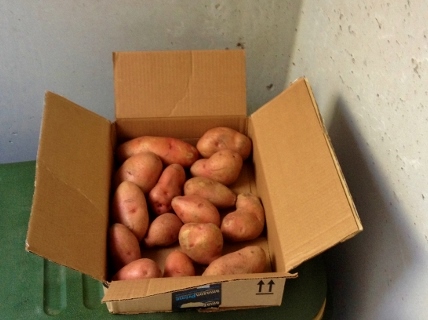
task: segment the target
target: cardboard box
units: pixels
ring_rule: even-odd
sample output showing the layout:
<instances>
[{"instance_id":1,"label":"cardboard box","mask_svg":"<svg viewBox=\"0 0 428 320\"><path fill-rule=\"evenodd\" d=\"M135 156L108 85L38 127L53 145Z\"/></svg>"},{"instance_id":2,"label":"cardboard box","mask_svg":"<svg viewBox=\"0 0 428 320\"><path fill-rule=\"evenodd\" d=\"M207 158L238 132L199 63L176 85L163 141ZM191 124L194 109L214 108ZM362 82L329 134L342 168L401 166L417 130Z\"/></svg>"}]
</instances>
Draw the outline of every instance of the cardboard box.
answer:
<instances>
[{"instance_id":1,"label":"cardboard box","mask_svg":"<svg viewBox=\"0 0 428 320\"><path fill-rule=\"evenodd\" d=\"M25 249L47 259L89 275L105 284L105 301L111 313L133 313L169 311L186 307L213 307L219 310L231 308L272 306L281 304L286 279L293 276L292 270L304 261L353 236L363 229L323 123L307 79L298 79L279 95L251 115L246 116L245 55L243 50L210 51L120 52L114 54L115 109L116 120L111 122L53 93L47 92L38 153L34 196ZM253 153L234 190L249 190L260 196L266 212L266 236L258 240L269 253L271 270L265 273L208 277L163 278L137 281L121 281L109 282L106 245L111 187L111 177L114 170L114 152L116 144L134 137L144 135L172 136L194 143L210 127L227 126L247 134L253 140ZM155 252L155 257L161 259L165 251Z\"/></svg>"}]
</instances>

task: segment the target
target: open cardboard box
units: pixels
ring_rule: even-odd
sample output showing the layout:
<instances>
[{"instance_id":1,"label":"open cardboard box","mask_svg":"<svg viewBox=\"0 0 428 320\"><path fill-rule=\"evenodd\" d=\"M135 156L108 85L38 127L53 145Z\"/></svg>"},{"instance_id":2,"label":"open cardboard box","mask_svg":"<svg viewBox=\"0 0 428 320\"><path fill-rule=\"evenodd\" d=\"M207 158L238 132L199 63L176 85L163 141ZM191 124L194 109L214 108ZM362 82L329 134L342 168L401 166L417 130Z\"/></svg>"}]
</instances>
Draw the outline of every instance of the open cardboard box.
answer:
<instances>
[{"instance_id":1,"label":"open cardboard box","mask_svg":"<svg viewBox=\"0 0 428 320\"><path fill-rule=\"evenodd\" d=\"M34 196L26 243L26 250L91 276L106 284L104 300L111 313L137 313L175 310L185 307L214 307L218 310L230 308L273 306L281 304L286 279L293 276L290 272L301 263L360 232L362 226L323 123L307 79L298 79L279 95L251 115L246 115L246 96L245 55L243 50L207 51L121 52L113 54L116 120L112 122L53 93L47 92L38 153ZM106 241L109 218L109 204L111 192L111 177L115 168L114 151L118 143L142 135L172 136L194 143L209 127L228 126L248 135L253 141L253 153L234 190L250 190L260 196L266 212L266 236L257 240L270 255L270 264L266 273L207 277L164 278L136 281L109 281ZM166 251L159 251L155 255L160 259Z\"/></svg>"}]
</instances>

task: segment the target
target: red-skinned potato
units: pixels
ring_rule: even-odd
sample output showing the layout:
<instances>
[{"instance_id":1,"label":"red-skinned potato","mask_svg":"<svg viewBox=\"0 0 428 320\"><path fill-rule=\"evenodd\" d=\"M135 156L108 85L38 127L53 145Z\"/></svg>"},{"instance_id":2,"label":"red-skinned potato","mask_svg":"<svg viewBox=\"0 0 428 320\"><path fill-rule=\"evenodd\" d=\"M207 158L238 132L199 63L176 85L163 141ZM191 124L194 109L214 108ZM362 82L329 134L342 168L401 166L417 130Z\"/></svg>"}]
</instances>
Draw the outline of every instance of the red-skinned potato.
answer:
<instances>
[{"instance_id":1,"label":"red-skinned potato","mask_svg":"<svg viewBox=\"0 0 428 320\"><path fill-rule=\"evenodd\" d=\"M164 277L173 277L194 276L196 273L195 268L191 259L187 255L182 252L178 250L175 250L169 253L165 260Z\"/></svg>"},{"instance_id":2,"label":"red-skinned potato","mask_svg":"<svg viewBox=\"0 0 428 320\"><path fill-rule=\"evenodd\" d=\"M153 189L149 192L148 199L153 212L158 215L171 211L171 202L173 198L182 194L182 190L186 179L186 174L184 169L181 165L177 164L171 164L164 169L157 183Z\"/></svg>"},{"instance_id":3,"label":"red-skinned potato","mask_svg":"<svg viewBox=\"0 0 428 320\"><path fill-rule=\"evenodd\" d=\"M213 180L217 181L227 186L235 182L238 178L242 168L243 164L243 159L238 153L231 150L226 149L218 151L209 157L209 158L197 160L190 168L191 176L197 176L209 178Z\"/></svg>"},{"instance_id":4,"label":"red-skinned potato","mask_svg":"<svg viewBox=\"0 0 428 320\"><path fill-rule=\"evenodd\" d=\"M156 262L150 259L146 258L141 258L131 262L123 267L119 270L113 275L112 280L130 280L141 279L154 278L158 278L162 277L162 272Z\"/></svg>"},{"instance_id":5,"label":"red-skinned potato","mask_svg":"<svg viewBox=\"0 0 428 320\"><path fill-rule=\"evenodd\" d=\"M141 152L130 157L120 166L115 175L115 186L117 186L123 181L130 181L138 185L143 191L146 194L155 186L162 172L163 168L163 164L160 158L155 154L151 152Z\"/></svg>"},{"instance_id":6,"label":"red-skinned potato","mask_svg":"<svg viewBox=\"0 0 428 320\"><path fill-rule=\"evenodd\" d=\"M184 195L198 195L205 198L215 205L218 208L229 208L235 205L236 199L236 194L230 189L226 186L218 182L208 178L202 177L194 177L187 180L184 185Z\"/></svg>"},{"instance_id":7,"label":"red-skinned potato","mask_svg":"<svg viewBox=\"0 0 428 320\"><path fill-rule=\"evenodd\" d=\"M259 246L248 246L237 251L224 255L210 263L201 276L219 275L238 274L259 273L264 272L266 265L266 259L267 259L265 251Z\"/></svg>"},{"instance_id":8,"label":"red-skinned potato","mask_svg":"<svg viewBox=\"0 0 428 320\"><path fill-rule=\"evenodd\" d=\"M145 196L142 190L135 184L129 181L123 181L118 187L115 192L112 201L111 209L112 221L115 222L122 223L132 231L139 241L141 241L145 235L147 231L149 223L149 215Z\"/></svg>"},{"instance_id":9,"label":"red-skinned potato","mask_svg":"<svg viewBox=\"0 0 428 320\"><path fill-rule=\"evenodd\" d=\"M154 219L150 225L145 238L143 240L145 246L149 248L157 246L167 246L171 245L177 241L180 230L183 224L178 216L172 213L165 213L158 216Z\"/></svg>"},{"instance_id":10,"label":"red-skinned potato","mask_svg":"<svg viewBox=\"0 0 428 320\"><path fill-rule=\"evenodd\" d=\"M199 157L199 153L195 147L188 143L182 140L170 137L146 136L141 136L125 142L119 145L117 149L117 159L121 162L132 156L141 152L148 151L155 153L160 157L165 164L171 164L176 163L181 165L184 167L190 167Z\"/></svg>"},{"instance_id":11,"label":"red-skinned potato","mask_svg":"<svg viewBox=\"0 0 428 320\"><path fill-rule=\"evenodd\" d=\"M187 223L182 226L179 233L179 242L182 252L189 256L194 262L201 264L209 264L214 260L221 256L223 247L223 239L221 231L215 224L209 223Z\"/></svg>"},{"instance_id":12,"label":"red-skinned potato","mask_svg":"<svg viewBox=\"0 0 428 320\"><path fill-rule=\"evenodd\" d=\"M215 152L226 149L232 150L240 154L244 160L248 158L251 153L252 148L252 144L251 139L247 136L233 129L225 127L216 127L206 131L202 137L198 141L196 147L201 155L205 158L212 156Z\"/></svg>"},{"instance_id":13,"label":"red-skinned potato","mask_svg":"<svg viewBox=\"0 0 428 320\"><path fill-rule=\"evenodd\" d=\"M180 196L173 198L171 204L174 211L184 224L192 222L197 223L212 223L220 227L220 215L217 208L208 200L200 196L196 195L186 195L184 196Z\"/></svg>"},{"instance_id":14,"label":"red-skinned potato","mask_svg":"<svg viewBox=\"0 0 428 320\"><path fill-rule=\"evenodd\" d=\"M139 244L138 240L134 234L124 225L119 223L115 223L109 227L108 242L108 246L110 257L111 262L114 270L116 271L120 269L131 262L137 260L141 258L141 253Z\"/></svg>"},{"instance_id":15,"label":"red-skinned potato","mask_svg":"<svg viewBox=\"0 0 428 320\"><path fill-rule=\"evenodd\" d=\"M265 216L264 209L258 197L250 193L242 193L237 196L236 206L236 210L227 214L223 219L221 223L221 230L225 239L232 242L252 240L260 236L264 228L265 220Z\"/></svg>"}]
</instances>

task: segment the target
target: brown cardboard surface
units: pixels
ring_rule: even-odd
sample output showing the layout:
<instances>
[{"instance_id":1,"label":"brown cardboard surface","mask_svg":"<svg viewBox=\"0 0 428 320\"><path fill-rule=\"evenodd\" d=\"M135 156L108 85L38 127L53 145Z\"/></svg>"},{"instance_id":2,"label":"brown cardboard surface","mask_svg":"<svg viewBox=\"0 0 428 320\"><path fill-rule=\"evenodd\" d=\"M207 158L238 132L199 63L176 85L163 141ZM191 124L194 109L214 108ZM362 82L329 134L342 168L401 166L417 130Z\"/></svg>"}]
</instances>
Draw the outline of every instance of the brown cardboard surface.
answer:
<instances>
[{"instance_id":1,"label":"brown cardboard surface","mask_svg":"<svg viewBox=\"0 0 428 320\"><path fill-rule=\"evenodd\" d=\"M226 116L235 115L246 115L246 86L244 50L202 50L200 51L170 51L148 52L117 52L113 54L115 86L116 119L131 118L175 117L184 116L188 117L214 115Z\"/></svg>"},{"instance_id":2,"label":"brown cardboard surface","mask_svg":"<svg viewBox=\"0 0 428 320\"><path fill-rule=\"evenodd\" d=\"M276 243L284 256L277 259L279 269L289 271L304 261L324 251L350 235L359 232L362 228L353 204L348 196L346 184L337 169L338 165L326 132L321 122L306 79L299 79L286 90L253 114L251 118L257 160L256 172L258 176L257 183L264 187L257 188L272 217L268 231L275 231Z\"/></svg>"},{"instance_id":3,"label":"brown cardboard surface","mask_svg":"<svg viewBox=\"0 0 428 320\"><path fill-rule=\"evenodd\" d=\"M248 134L253 142L253 155L246 163L239 180L233 187L235 191L250 190L260 196L266 212L266 239L263 243L270 255L271 273L209 277L198 276L180 279L156 279L137 281L117 281L110 283L104 299L112 312L169 311L172 291L213 283L225 283L225 294L232 298L253 281L267 278L284 279L292 276L288 272L304 261L361 231L362 227L308 83L306 79L298 79L285 91L247 118L245 114L245 67L243 51L220 51L203 51L114 53L116 106L117 121L113 123L63 98L51 93L47 94L37 162L36 186L26 245L27 250L87 274L101 281L109 281L106 269L106 241L109 211L109 195L115 143L143 135L173 136L194 143L207 129L217 126L227 126ZM235 300L224 302L226 307L258 306L260 302L244 299L246 303ZM275 305L282 299L265 297L265 303ZM166 252L160 250L159 257ZM282 295L283 285L278 295Z\"/></svg>"},{"instance_id":4,"label":"brown cardboard surface","mask_svg":"<svg viewBox=\"0 0 428 320\"><path fill-rule=\"evenodd\" d=\"M26 249L48 259L81 271L99 280L106 279L106 234L108 219L108 198L110 183L112 148L110 137L111 122L55 94L48 92L45 97L45 105L37 159L35 191L26 244Z\"/></svg>"}]
</instances>

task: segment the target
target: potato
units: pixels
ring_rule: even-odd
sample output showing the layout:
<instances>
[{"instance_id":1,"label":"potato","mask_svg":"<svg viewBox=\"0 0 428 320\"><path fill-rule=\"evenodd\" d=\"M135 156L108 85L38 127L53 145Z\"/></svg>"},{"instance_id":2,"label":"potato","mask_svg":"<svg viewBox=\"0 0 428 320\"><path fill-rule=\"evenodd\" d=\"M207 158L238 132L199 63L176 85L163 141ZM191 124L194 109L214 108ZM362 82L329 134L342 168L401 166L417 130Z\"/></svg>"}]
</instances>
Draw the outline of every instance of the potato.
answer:
<instances>
[{"instance_id":1,"label":"potato","mask_svg":"<svg viewBox=\"0 0 428 320\"><path fill-rule=\"evenodd\" d=\"M161 160L158 156L151 152L143 152L132 156L125 161L119 168L116 173L115 178L115 186L117 186L123 181L129 181L133 182L139 186L146 194L155 186L161 174L163 169L163 165Z\"/></svg>"},{"instance_id":2,"label":"potato","mask_svg":"<svg viewBox=\"0 0 428 320\"><path fill-rule=\"evenodd\" d=\"M162 246L168 246L178 241L178 236L181 228L183 224L179 217L172 213L165 213L158 216L154 219L150 225L145 238L143 240L145 246L151 248L149 247Z\"/></svg>"},{"instance_id":3,"label":"potato","mask_svg":"<svg viewBox=\"0 0 428 320\"><path fill-rule=\"evenodd\" d=\"M189 256L194 262L201 264L208 264L221 256L223 245L223 237L220 229L215 224L209 223L186 223L181 227L179 234L179 242L182 252Z\"/></svg>"},{"instance_id":4,"label":"potato","mask_svg":"<svg viewBox=\"0 0 428 320\"><path fill-rule=\"evenodd\" d=\"M242 193L237 196L236 206L236 210L227 214L223 219L221 225L221 230L225 239L231 241L241 241L252 240L260 236L264 228L265 220L265 216L263 207L258 197L250 193Z\"/></svg>"},{"instance_id":5,"label":"potato","mask_svg":"<svg viewBox=\"0 0 428 320\"><path fill-rule=\"evenodd\" d=\"M141 279L154 278L158 278L162 277L162 272L156 262L150 259L146 258L141 258L131 262L123 267L119 270L113 275L112 280L126 280Z\"/></svg>"},{"instance_id":6,"label":"potato","mask_svg":"<svg viewBox=\"0 0 428 320\"><path fill-rule=\"evenodd\" d=\"M184 167L190 167L199 157L199 153L195 147L184 141L179 139L168 137L146 136L138 137L120 144L117 149L117 159L121 162L132 156L141 152L148 151L152 152L159 156L166 165L176 163L181 165Z\"/></svg>"},{"instance_id":7,"label":"potato","mask_svg":"<svg viewBox=\"0 0 428 320\"><path fill-rule=\"evenodd\" d=\"M266 264L267 257L265 251L259 246L247 246L239 250L225 255L224 255L210 263L201 276L219 275L238 274L259 273L264 272Z\"/></svg>"},{"instance_id":8,"label":"potato","mask_svg":"<svg viewBox=\"0 0 428 320\"><path fill-rule=\"evenodd\" d=\"M174 250L166 257L165 262L164 273L164 277L175 277L190 276L194 276L196 273L193 262L187 255L182 252L178 250Z\"/></svg>"},{"instance_id":9,"label":"potato","mask_svg":"<svg viewBox=\"0 0 428 320\"><path fill-rule=\"evenodd\" d=\"M236 201L236 194L230 189L226 186L218 182L208 178L202 177L194 177L187 180L184 185L184 195L198 195L204 197L212 203L218 208L228 208L234 206Z\"/></svg>"},{"instance_id":10,"label":"potato","mask_svg":"<svg viewBox=\"0 0 428 320\"><path fill-rule=\"evenodd\" d=\"M111 207L112 222L122 223L132 231L139 241L141 241L145 235L147 231L149 223L149 215L145 196L142 190L135 184L129 181L123 181L116 190L113 196Z\"/></svg>"},{"instance_id":11,"label":"potato","mask_svg":"<svg viewBox=\"0 0 428 320\"><path fill-rule=\"evenodd\" d=\"M237 180L241 171L243 164L243 160L241 156L237 153L231 150L225 149L226 150L221 150L215 153L210 157L206 159L199 159L190 167L190 171L193 176L200 176L210 178L223 184L227 186L231 184Z\"/></svg>"},{"instance_id":12,"label":"potato","mask_svg":"<svg viewBox=\"0 0 428 320\"><path fill-rule=\"evenodd\" d=\"M181 196L184 183L186 179L186 174L184 169L181 165L177 164L171 164L164 169L157 183L154 187L149 193L148 197L148 201L152 209L152 211L158 215L171 211L171 202L174 197Z\"/></svg>"},{"instance_id":13,"label":"potato","mask_svg":"<svg viewBox=\"0 0 428 320\"><path fill-rule=\"evenodd\" d=\"M109 227L108 242L109 255L114 270L116 271L120 269L131 262L137 260L141 258L141 253L139 244L138 240L134 234L124 225L119 223L115 223Z\"/></svg>"},{"instance_id":14,"label":"potato","mask_svg":"<svg viewBox=\"0 0 428 320\"><path fill-rule=\"evenodd\" d=\"M212 156L216 152L220 150L228 149L239 153L244 160L248 158L251 153L252 148L252 144L251 139L247 136L233 129L225 127L216 127L206 131L202 137L198 141L196 147L201 155L205 158Z\"/></svg>"},{"instance_id":15,"label":"potato","mask_svg":"<svg viewBox=\"0 0 428 320\"><path fill-rule=\"evenodd\" d=\"M215 206L208 200L200 196L196 195L186 195L184 196L178 196L174 198L171 203L173 210L183 223L188 223L192 222L197 223L212 223L220 227L220 216L219 212Z\"/></svg>"}]
</instances>

